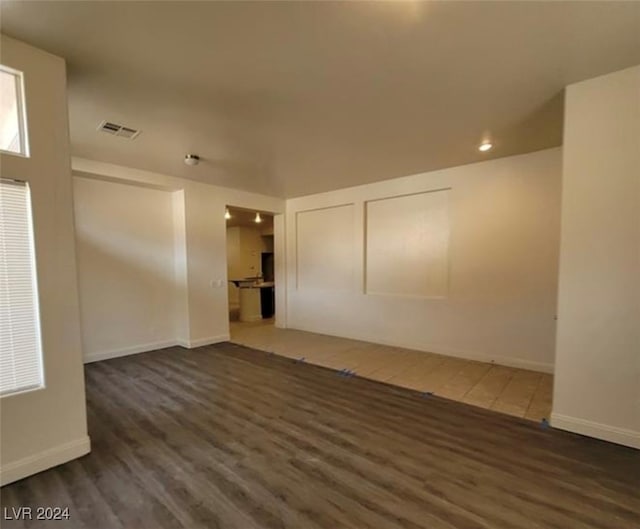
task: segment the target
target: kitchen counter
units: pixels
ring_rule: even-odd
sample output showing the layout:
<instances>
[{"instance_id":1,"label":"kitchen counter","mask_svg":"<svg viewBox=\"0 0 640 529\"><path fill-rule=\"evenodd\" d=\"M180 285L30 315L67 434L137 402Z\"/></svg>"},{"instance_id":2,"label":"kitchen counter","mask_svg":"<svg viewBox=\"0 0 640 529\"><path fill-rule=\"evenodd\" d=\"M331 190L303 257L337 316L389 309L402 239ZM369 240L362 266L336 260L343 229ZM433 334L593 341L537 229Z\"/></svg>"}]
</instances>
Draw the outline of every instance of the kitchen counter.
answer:
<instances>
[{"instance_id":1,"label":"kitchen counter","mask_svg":"<svg viewBox=\"0 0 640 529\"><path fill-rule=\"evenodd\" d=\"M268 314L263 317L271 317L273 313L273 296L274 282L264 282L257 278L246 278L242 279L231 279L228 281L240 289L240 321L247 322L252 322L262 320L265 309ZM271 306L270 310L266 308ZM271 302L267 301L271 298Z\"/></svg>"},{"instance_id":2,"label":"kitchen counter","mask_svg":"<svg viewBox=\"0 0 640 529\"><path fill-rule=\"evenodd\" d=\"M228 281L232 283L239 288L265 288L274 287L274 282L259 282L253 279L232 279Z\"/></svg>"}]
</instances>

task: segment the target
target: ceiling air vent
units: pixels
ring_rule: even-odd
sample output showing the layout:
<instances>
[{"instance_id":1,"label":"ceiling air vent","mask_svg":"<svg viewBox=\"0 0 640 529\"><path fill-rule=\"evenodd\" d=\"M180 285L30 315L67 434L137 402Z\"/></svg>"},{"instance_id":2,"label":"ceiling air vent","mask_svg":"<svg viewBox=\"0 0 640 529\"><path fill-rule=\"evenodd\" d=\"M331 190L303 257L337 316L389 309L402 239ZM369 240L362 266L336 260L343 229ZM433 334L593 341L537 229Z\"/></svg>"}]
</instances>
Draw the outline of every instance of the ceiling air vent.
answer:
<instances>
[{"instance_id":1,"label":"ceiling air vent","mask_svg":"<svg viewBox=\"0 0 640 529\"><path fill-rule=\"evenodd\" d=\"M137 130L107 121L102 121L97 130L113 135L130 139L135 139L142 131Z\"/></svg>"}]
</instances>

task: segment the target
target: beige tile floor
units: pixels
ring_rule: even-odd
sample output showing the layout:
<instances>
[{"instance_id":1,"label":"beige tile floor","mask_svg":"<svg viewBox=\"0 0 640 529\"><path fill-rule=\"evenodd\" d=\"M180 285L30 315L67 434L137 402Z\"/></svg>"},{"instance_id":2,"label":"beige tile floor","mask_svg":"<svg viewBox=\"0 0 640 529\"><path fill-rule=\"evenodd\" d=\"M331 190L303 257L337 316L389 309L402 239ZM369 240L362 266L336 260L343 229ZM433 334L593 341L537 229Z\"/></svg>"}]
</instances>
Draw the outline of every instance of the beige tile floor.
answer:
<instances>
[{"instance_id":1,"label":"beige tile floor","mask_svg":"<svg viewBox=\"0 0 640 529\"><path fill-rule=\"evenodd\" d=\"M443 397L519 417L540 421L544 418L548 419L551 411L552 387L552 375L543 373L394 347L289 329L277 329L270 319L261 322L251 323L231 322L231 338L232 342L296 359L304 358L306 362L338 370L345 369L353 371L359 376L424 392L428 391Z\"/></svg>"}]
</instances>

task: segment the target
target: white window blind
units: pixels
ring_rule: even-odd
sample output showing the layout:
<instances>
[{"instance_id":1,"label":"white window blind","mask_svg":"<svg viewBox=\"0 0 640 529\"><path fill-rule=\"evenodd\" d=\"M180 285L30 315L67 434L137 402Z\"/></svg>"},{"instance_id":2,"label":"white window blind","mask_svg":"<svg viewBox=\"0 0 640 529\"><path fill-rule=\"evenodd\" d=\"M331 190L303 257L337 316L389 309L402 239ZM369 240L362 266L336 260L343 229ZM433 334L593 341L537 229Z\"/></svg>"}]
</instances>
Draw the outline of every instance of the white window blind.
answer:
<instances>
[{"instance_id":1,"label":"white window blind","mask_svg":"<svg viewBox=\"0 0 640 529\"><path fill-rule=\"evenodd\" d=\"M39 317L31 209L29 188L27 184L4 179L0 179L0 395L41 387L43 382Z\"/></svg>"}]
</instances>

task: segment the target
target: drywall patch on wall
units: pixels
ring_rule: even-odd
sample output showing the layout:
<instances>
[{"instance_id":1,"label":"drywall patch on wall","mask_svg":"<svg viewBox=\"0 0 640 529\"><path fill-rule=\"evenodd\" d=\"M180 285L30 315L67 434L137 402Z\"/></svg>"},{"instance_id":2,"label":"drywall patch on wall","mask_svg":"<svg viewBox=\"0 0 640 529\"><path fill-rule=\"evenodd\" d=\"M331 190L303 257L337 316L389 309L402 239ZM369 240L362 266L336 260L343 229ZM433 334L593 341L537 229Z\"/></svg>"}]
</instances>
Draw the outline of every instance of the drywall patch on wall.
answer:
<instances>
[{"instance_id":1,"label":"drywall patch on wall","mask_svg":"<svg viewBox=\"0 0 640 529\"><path fill-rule=\"evenodd\" d=\"M354 204L347 204L326 208L301 211L296 213L297 288L301 290L308 289L335 290L351 290L354 285L354 276L353 263L355 251L354 240Z\"/></svg>"},{"instance_id":2,"label":"drywall patch on wall","mask_svg":"<svg viewBox=\"0 0 640 529\"><path fill-rule=\"evenodd\" d=\"M365 203L366 229L365 293L370 294L444 298L448 293L449 245L449 189L372 200Z\"/></svg>"}]
</instances>

